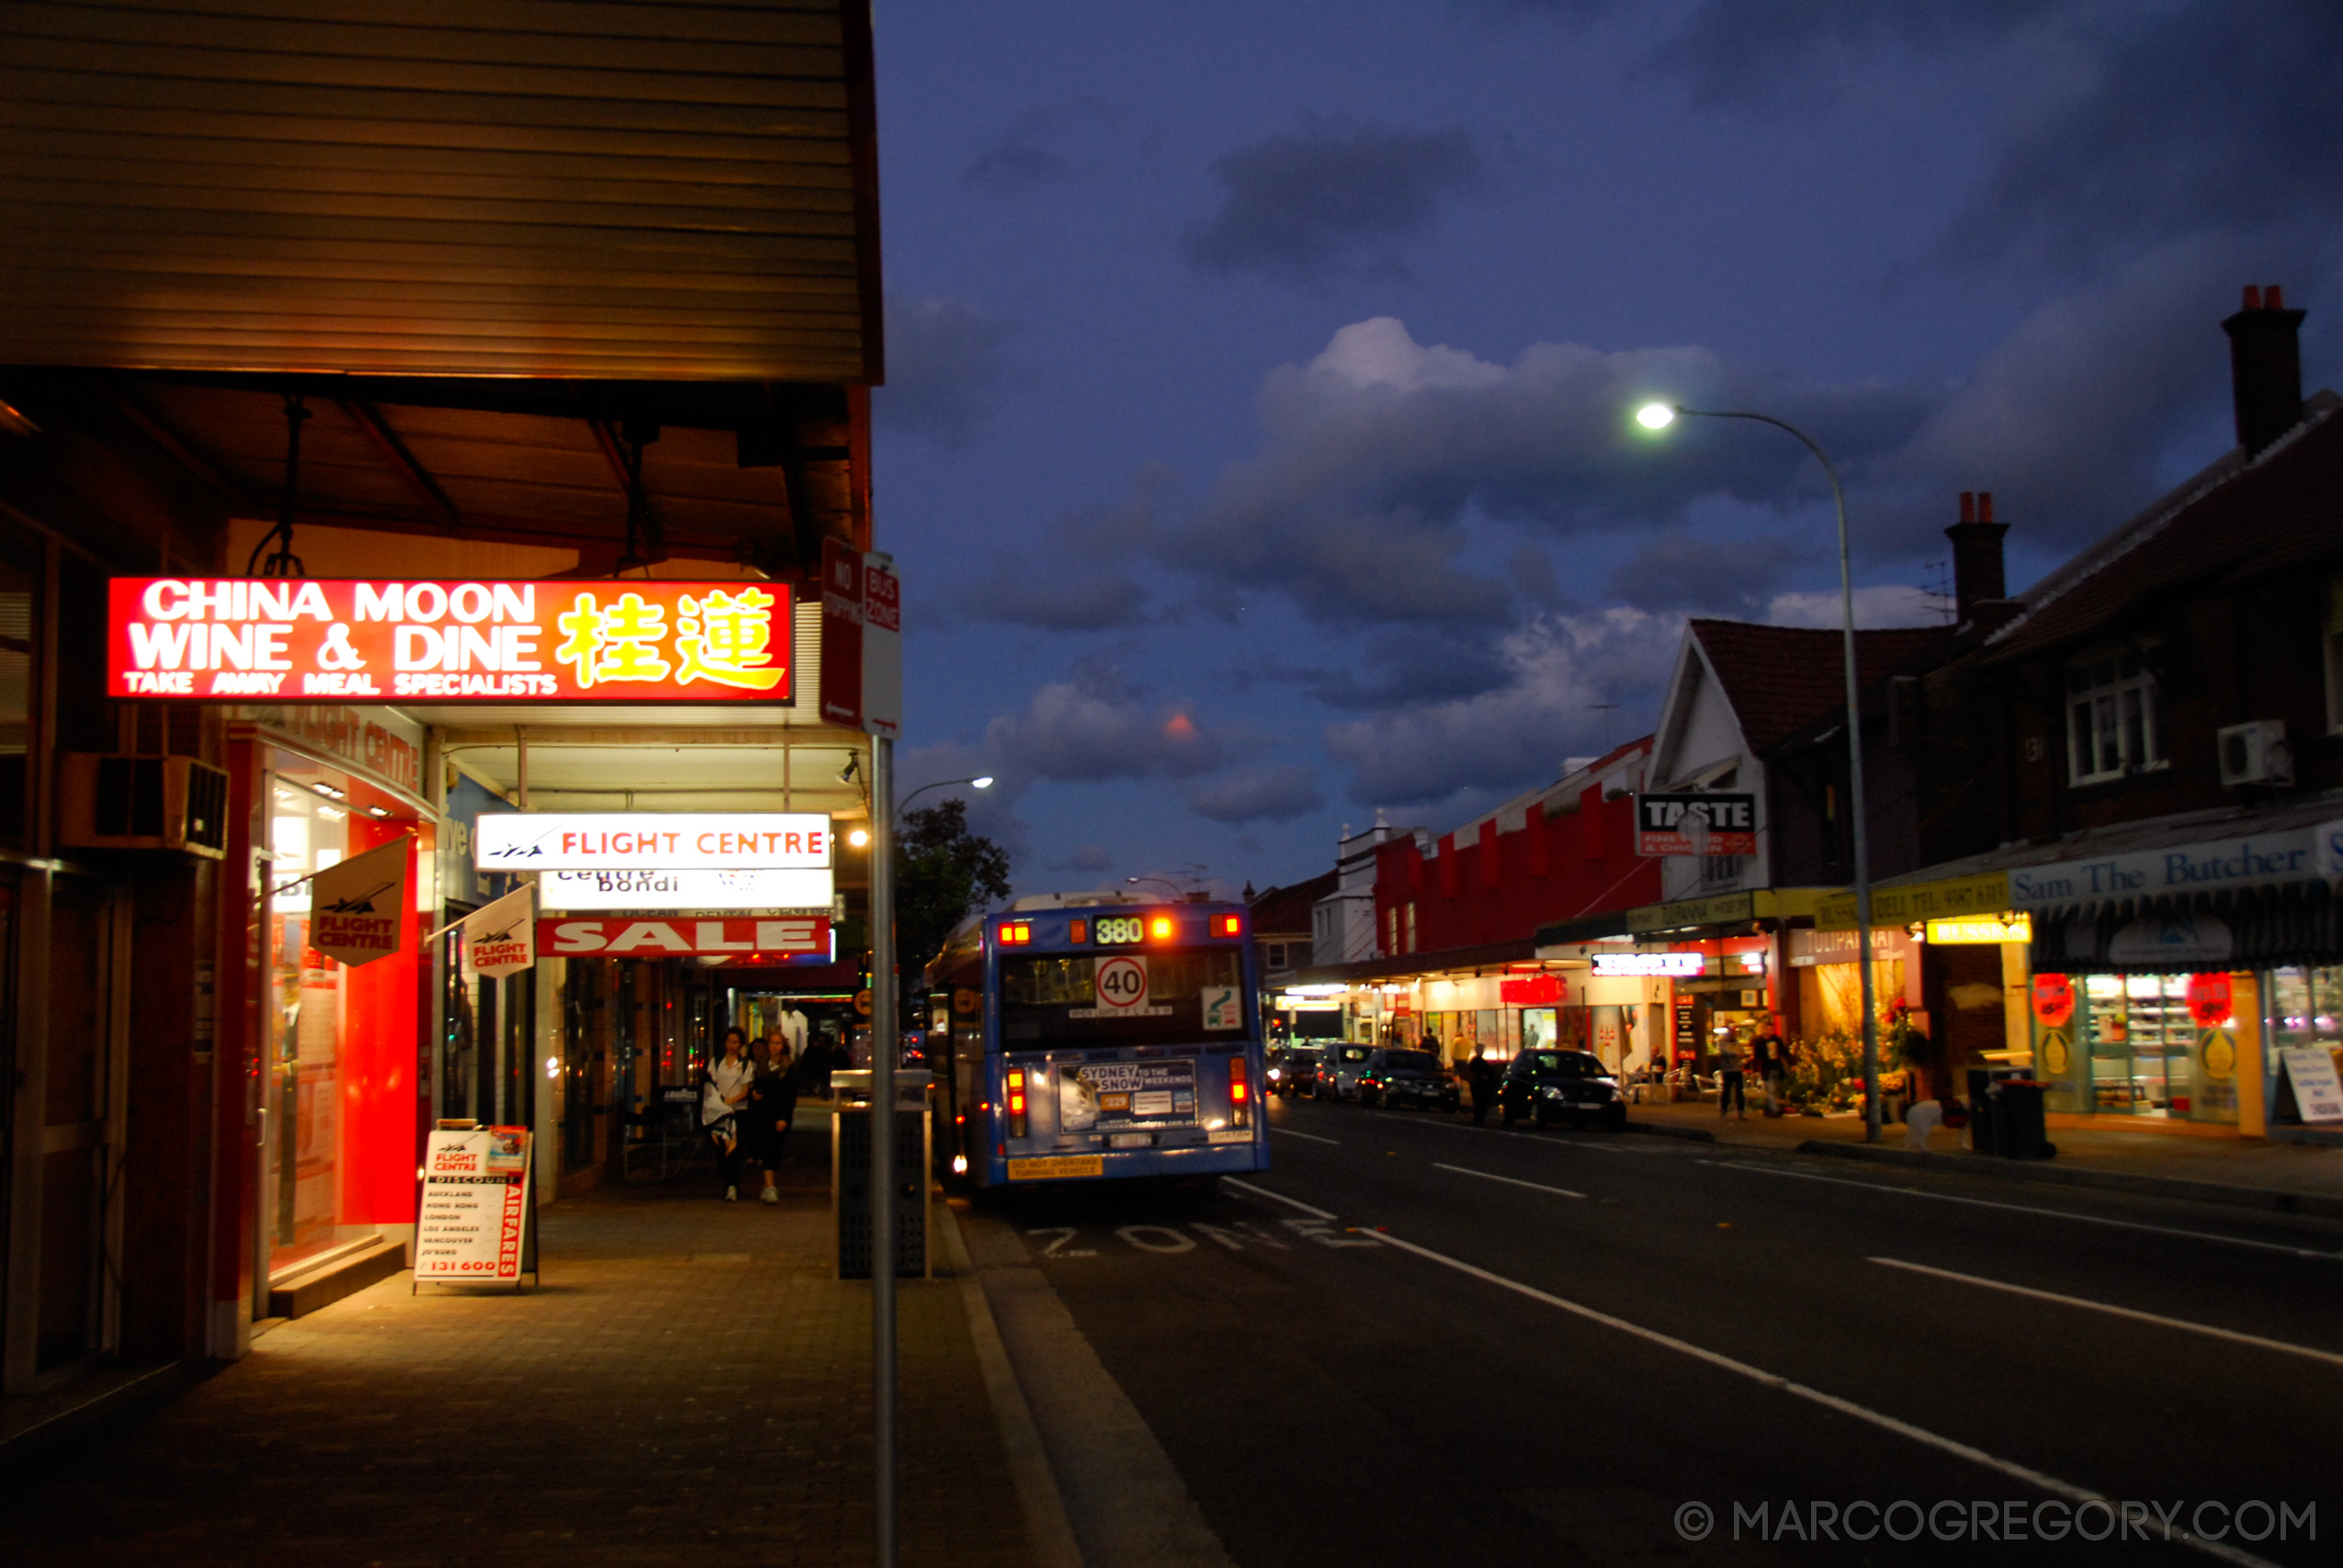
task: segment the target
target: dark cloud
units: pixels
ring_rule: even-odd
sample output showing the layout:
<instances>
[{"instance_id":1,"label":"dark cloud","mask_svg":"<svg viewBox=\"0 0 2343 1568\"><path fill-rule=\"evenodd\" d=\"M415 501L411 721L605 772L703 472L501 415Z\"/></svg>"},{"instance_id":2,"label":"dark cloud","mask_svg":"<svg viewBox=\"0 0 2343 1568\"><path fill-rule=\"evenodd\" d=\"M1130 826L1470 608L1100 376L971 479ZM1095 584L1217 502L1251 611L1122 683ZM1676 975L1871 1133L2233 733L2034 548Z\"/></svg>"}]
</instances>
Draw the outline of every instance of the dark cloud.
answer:
<instances>
[{"instance_id":1,"label":"dark cloud","mask_svg":"<svg viewBox=\"0 0 2343 1568\"><path fill-rule=\"evenodd\" d=\"M1503 630L1501 624L1480 626L1436 625L1387 626L1364 636L1357 657L1338 665L1292 665L1270 660L1258 668L1262 676L1291 683L1319 704L1341 709L1364 710L1412 702L1443 700L1469 695L1503 683L1509 670L1499 645Z\"/></svg>"},{"instance_id":2,"label":"dark cloud","mask_svg":"<svg viewBox=\"0 0 2343 1568\"><path fill-rule=\"evenodd\" d=\"M1134 475L1128 496L1119 505L1081 507L1053 521L1045 532L1041 547L1025 555L996 554L990 571L969 590L954 595L954 612L973 620L1004 622L1056 631L1098 630L1134 626L1149 618L1149 592L1131 570L1155 536L1159 507L1178 489L1178 477L1169 469L1149 465Z\"/></svg>"},{"instance_id":3,"label":"dark cloud","mask_svg":"<svg viewBox=\"0 0 2343 1568\"><path fill-rule=\"evenodd\" d=\"M1001 410L1018 378L1006 349L1013 329L1006 321L966 299L906 296L890 291L887 299L888 381L872 394L873 420L880 425L928 439L948 449L963 446Z\"/></svg>"},{"instance_id":4,"label":"dark cloud","mask_svg":"<svg viewBox=\"0 0 2343 1568\"><path fill-rule=\"evenodd\" d=\"M2062 13L2084 9L2073 0L1899 0L1885 6L1873 0L1704 0L1655 52L1651 64L1690 78L1697 104L1774 108L1813 101L1817 90L1828 92L1862 66L1862 54L1891 48L1941 51L1957 45L1997 42L2012 32Z\"/></svg>"},{"instance_id":5,"label":"dark cloud","mask_svg":"<svg viewBox=\"0 0 2343 1568\"><path fill-rule=\"evenodd\" d=\"M2049 112L2020 116L1997 142L1989 170L1948 231L1947 253L1977 260L2028 254L2056 264L2094 264L2175 236L2230 231L2331 230L2343 208L2343 6L2327 0L2272 0L2245 8L2219 0L2176 6L2118 8L2095 43L2086 84Z\"/></svg>"},{"instance_id":6,"label":"dark cloud","mask_svg":"<svg viewBox=\"0 0 2343 1568\"><path fill-rule=\"evenodd\" d=\"M1557 543L1675 519L1697 500L1722 495L1765 506L1821 493L1819 476L1796 443L1751 431L1737 438L1686 428L1658 441L1635 430L1628 411L1651 396L1772 411L1816 433L1844 464L1859 465L1900 448L1944 400L1947 389L1929 383L1823 385L1776 368L1731 362L1699 347L1606 352L1573 344L1534 344L1505 367L1449 346L1419 344L1397 319L1376 318L1342 328L1310 364L1271 371L1260 394L1262 444L1256 457L1226 468L1194 517L1160 534L1155 549L1167 563L1231 585L1273 586L1326 626L1446 623L1500 628L1513 621L1520 599L1555 596L1552 576L1476 569L1469 558L1476 530L1492 524Z\"/></svg>"},{"instance_id":7,"label":"dark cloud","mask_svg":"<svg viewBox=\"0 0 2343 1568\"><path fill-rule=\"evenodd\" d=\"M1764 604L1790 566L1810 553L1775 536L1714 539L1680 529L1664 532L1638 548L1613 575L1609 589L1613 599L1646 609L1678 609L1714 614L1744 615Z\"/></svg>"},{"instance_id":8,"label":"dark cloud","mask_svg":"<svg viewBox=\"0 0 2343 1568\"><path fill-rule=\"evenodd\" d=\"M1101 172L1104 165L1096 152L1102 136L1119 128L1124 116L1101 100L1085 96L1037 109L1016 118L995 141L975 154L963 168L963 175L968 182L1002 194L1018 194L1044 185Z\"/></svg>"},{"instance_id":9,"label":"dark cloud","mask_svg":"<svg viewBox=\"0 0 2343 1568\"><path fill-rule=\"evenodd\" d=\"M982 754L995 761L1003 777L1090 782L1151 777L1189 778L1213 771L1228 760L1227 739L1205 731L1194 716L1193 703L1149 703L1118 665L1100 658L1080 660L1069 680L1040 687L1022 712L995 716L983 731Z\"/></svg>"},{"instance_id":10,"label":"dark cloud","mask_svg":"<svg viewBox=\"0 0 2343 1568\"><path fill-rule=\"evenodd\" d=\"M1689 79L1695 102L1713 107L1807 110L1839 84L1877 72L1884 54L1924 54L1939 63L1961 51L1984 66L1988 94L1979 107L1995 123L1980 178L1942 234L1940 254L1970 263L2023 257L2061 266L2094 267L2177 237L2248 231L2303 231L2343 218L2343 8L2329 0L2269 0L2244 8L2225 0L2179 0L2156 5L2059 0L1705 0L1655 55L1654 64Z\"/></svg>"},{"instance_id":11,"label":"dark cloud","mask_svg":"<svg viewBox=\"0 0 2343 1568\"><path fill-rule=\"evenodd\" d=\"M1498 687L1459 700L1413 705L1330 726L1325 739L1328 753L1353 770L1350 795L1362 804L1401 807L1459 802L1464 792L1505 793L1556 776L1565 757L1599 751L1607 719L1593 705L1615 704L1621 711L1608 716L1611 733L1632 736L1646 723L1671 665L1683 619L1622 608L1582 615L1534 616L1504 640L1509 679Z\"/></svg>"},{"instance_id":12,"label":"dark cloud","mask_svg":"<svg viewBox=\"0 0 2343 1568\"><path fill-rule=\"evenodd\" d=\"M1078 846L1070 855L1050 864L1048 870L1096 874L1111 870L1114 863L1112 854L1103 846L1087 843Z\"/></svg>"},{"instance_id":13,"label":"dark cloud","mask_svg":"<svg viewBox=\"0 0 2343 1568\"><path fill-rule=\"evenodd\" d=\"M1325 796L1317 784L1314 769L1298 764L1244 769L1190 787L1187 803L1198 815L1234 825L1251 821L1284 821L1313 812L1325 805Z\"/></svg>"},{"instance_id":14,"label":"dark cloud","mask_svg":"<svg viewBox=\"0 0 2343 1568\"><path fill-rule=\"evenodd\" d=\"M1478 188L1486 182L1486 162L1470 136L1459 127L1428 131L1385 130L1375 126L1332 120L1265 139L1215 159L1211 169L1223 188L1219 209L1190 228L1182 243L1191 264L1201 270L1251 273L1311 286L1359 266L1387 276L1405 276L1393 242L1431 229L1443 199Z\"/></svg>"}]
</instances>

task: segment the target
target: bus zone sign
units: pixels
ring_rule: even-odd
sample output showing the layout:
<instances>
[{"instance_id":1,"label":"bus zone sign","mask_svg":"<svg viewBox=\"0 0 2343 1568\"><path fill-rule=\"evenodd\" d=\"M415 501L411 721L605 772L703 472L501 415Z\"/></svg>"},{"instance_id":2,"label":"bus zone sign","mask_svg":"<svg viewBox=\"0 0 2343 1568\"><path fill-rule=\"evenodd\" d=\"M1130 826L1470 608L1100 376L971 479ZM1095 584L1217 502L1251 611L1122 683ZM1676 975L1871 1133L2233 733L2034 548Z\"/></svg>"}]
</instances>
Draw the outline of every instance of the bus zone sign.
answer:
<instances>
[{"instance_id":1,"label":"bus zone sign","mask_svg":"<svg viewBox=\"0 0 2343 1568\"><path fill-rule=\"evenodd\" d=\"M108 695L119 698L218 698L313 704L323 700L685 702L792 701L792 604L787 584L626 581L400 581L361 580L116 578L108 583Z\"/></svg>"}]
</instances>

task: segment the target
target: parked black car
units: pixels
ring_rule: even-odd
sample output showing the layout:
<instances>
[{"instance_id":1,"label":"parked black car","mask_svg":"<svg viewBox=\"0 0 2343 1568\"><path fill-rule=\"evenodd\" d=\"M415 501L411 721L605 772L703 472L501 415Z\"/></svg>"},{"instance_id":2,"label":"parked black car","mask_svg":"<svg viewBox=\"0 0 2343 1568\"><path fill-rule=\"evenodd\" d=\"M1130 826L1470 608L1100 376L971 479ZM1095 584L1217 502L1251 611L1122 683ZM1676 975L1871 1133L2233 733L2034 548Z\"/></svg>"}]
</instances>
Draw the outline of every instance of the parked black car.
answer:
<instances>
[{"instance_id":1,"label":"parked black car","mask_svg":"<svg viewBox=\"0 0 2343 1568\"><path fill-rule=\"evenodd\" d=\"M1627 1111L1615 1078L1596 1055L1579 1051L1542 1048L1521 1052L1511 1064L1500 1087L1498 1102L1502 1121L1509 1124L1529 1116L1541 1127L1564 1120L1575 1126L1594 1119L1614 1133L1624 1128Z\"/></svg>"},{"instance_id":2,"label":"parked black car","mask_svg":"<svg viewBox=\"0 0 2343 1568\"><path fill-rule=\"evenodd\" d=\"M1285 1046L1277 1051L1268 1071L1272 1093L1284 1097L1314 1096L1316 1092L1320 1056L1319 1048L1304 1046Z\"/></svg>"},{"instance_id":3,"label":"parked black car","mask_svg":"<svg viewBox=\"0 0 2343 1568\"><path fill-rule=\"evenodd\" d=\"M1367 1065L1358 1078L1357 1092L1361 1105L1409 1106L1456 1111L1460 1103L1459 1086L1431 1052L1417 1049L1378 1048L1371 1053Z\"/></svg>"}]
</instances>

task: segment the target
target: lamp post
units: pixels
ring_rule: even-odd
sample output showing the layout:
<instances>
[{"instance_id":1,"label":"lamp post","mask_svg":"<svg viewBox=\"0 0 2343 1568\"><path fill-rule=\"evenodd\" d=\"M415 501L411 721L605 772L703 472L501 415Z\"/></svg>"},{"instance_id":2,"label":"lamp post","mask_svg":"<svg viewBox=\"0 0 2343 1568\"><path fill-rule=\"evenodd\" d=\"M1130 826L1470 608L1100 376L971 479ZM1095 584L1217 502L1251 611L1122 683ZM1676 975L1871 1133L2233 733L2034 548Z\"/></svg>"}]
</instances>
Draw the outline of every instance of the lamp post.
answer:
<instances>
[{"instance_id":1,"label":"lamp post","mask_svg":"<svg viewBox=\"0 0 2343 1568\"><path fill-rule=\"evenodd\" d=\"M1865 1100L1865 1141L1874 1143L1880 1140L1879 1047L1871 945L1872 905L1857 657L1848 526L1843 490L1834 467L1821 446L1803 430L1779 418L1755 412L1696 410L1671 403L1651 402L1639 409L1635 417L1641 426L1655 433L1669 428L1680 416L1749 420L1774 426L1800 441L1819 462L1830 484L1836 507L1842 605L1842 636L1846 716L1850 754L1853 866L1858 942L1857 962L1862 1015L1862 1067Z\"/></svg>"},{"instance_id":2,"label":"lamp post","mask_svg":"<svg viewBox=\"0 0 2343 1568\"><path fill-rule=\"evenodd\" d=\"M1185 900L1186 892L1168 879L1159 877L1132 875L1126 878L1126 885L1138 885L1141 883L1152 883L1163 886L1172 889L1176 899Z\"/></svg>"}]
</instances>

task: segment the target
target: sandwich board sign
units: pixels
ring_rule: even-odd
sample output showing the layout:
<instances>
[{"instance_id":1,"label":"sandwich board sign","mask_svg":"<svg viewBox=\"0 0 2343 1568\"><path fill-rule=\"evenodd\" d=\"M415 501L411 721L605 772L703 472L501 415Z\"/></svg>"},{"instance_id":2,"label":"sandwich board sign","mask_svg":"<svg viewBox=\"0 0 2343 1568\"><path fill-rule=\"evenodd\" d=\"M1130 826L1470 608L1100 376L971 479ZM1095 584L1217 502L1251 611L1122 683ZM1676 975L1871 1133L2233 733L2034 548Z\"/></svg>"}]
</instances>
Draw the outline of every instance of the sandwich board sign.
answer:
<instances>
[{"instance_id":1,"label":"sandwich board sign","mask_svg":"<svg viewBox=\"0 0 2343 1568\"><path fill-rule=\"evenodd\" d=\"M417 1217L413 1281L511 1283L517 1290L522 1273L538 1274L532 1190L533 1140L527 1128L460 1122L437 1126L428 1134Z\"/></svg>"}]
</instances>

